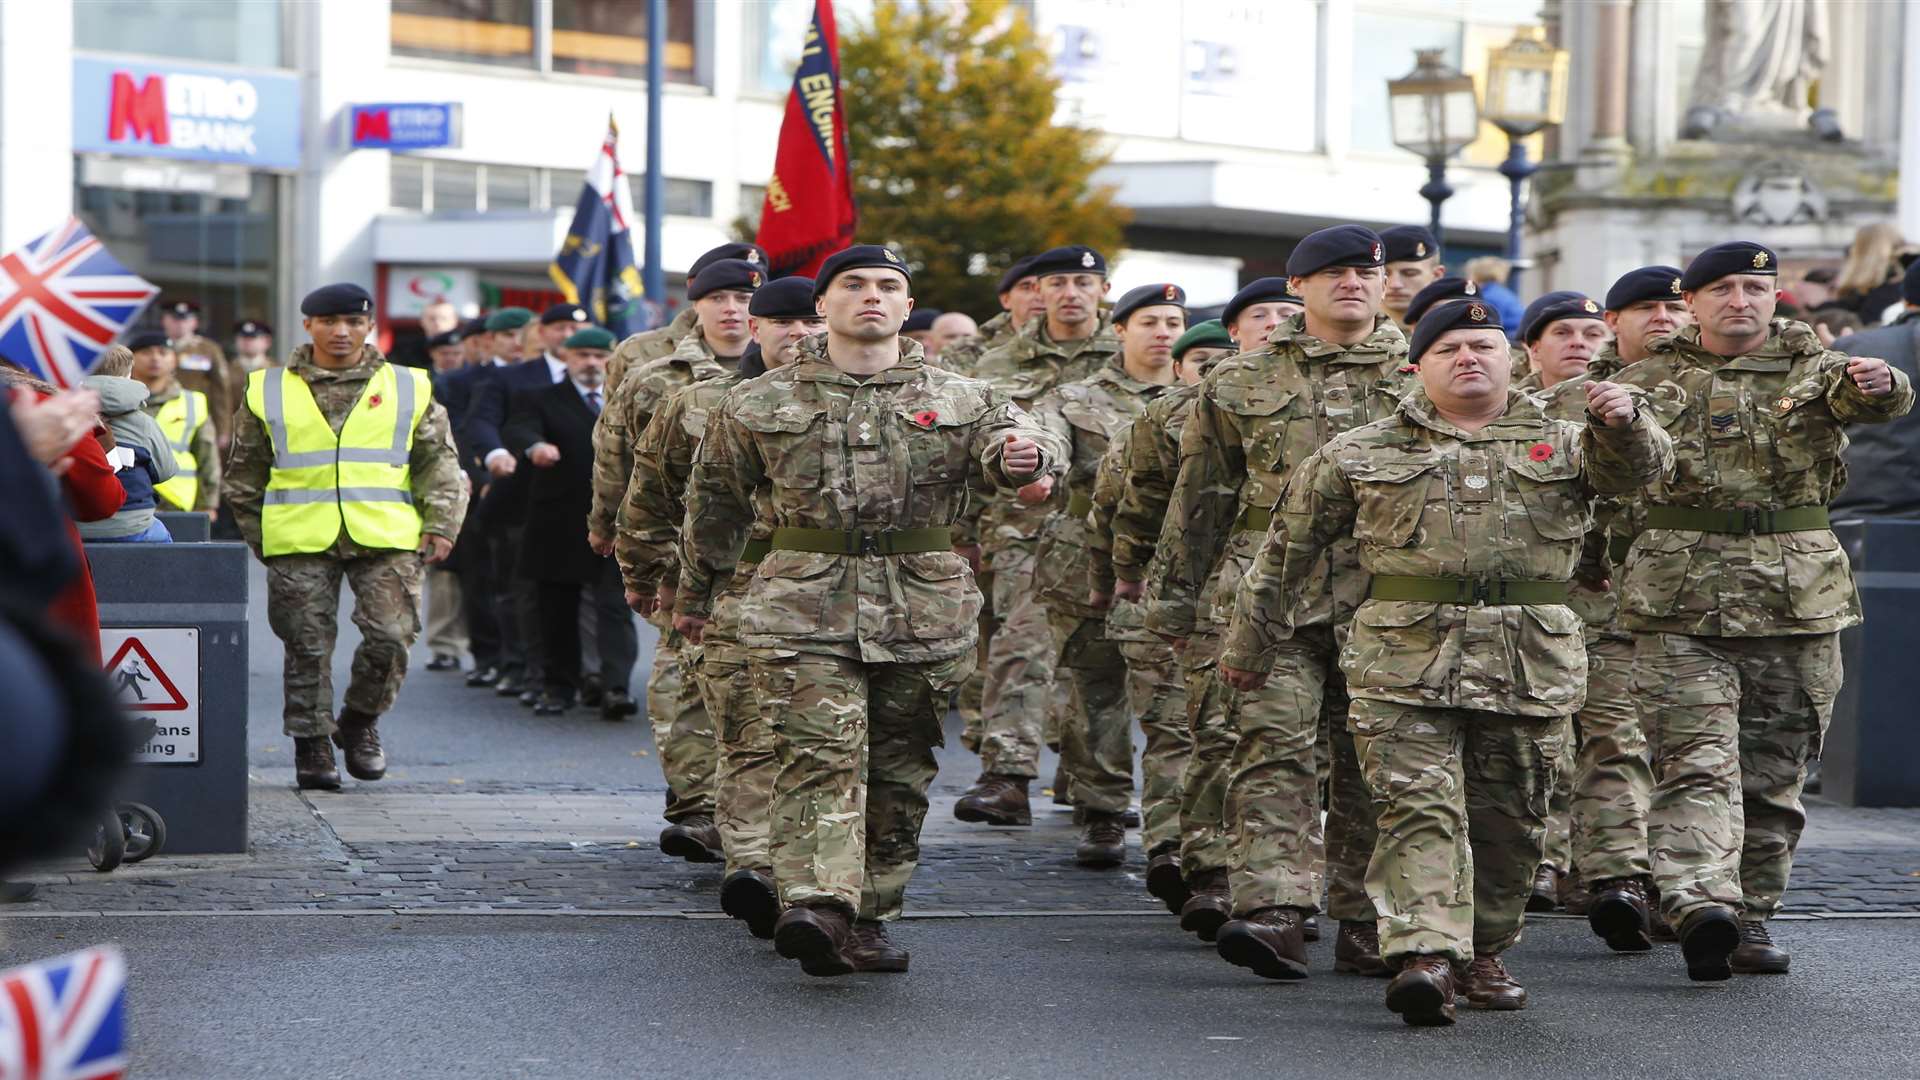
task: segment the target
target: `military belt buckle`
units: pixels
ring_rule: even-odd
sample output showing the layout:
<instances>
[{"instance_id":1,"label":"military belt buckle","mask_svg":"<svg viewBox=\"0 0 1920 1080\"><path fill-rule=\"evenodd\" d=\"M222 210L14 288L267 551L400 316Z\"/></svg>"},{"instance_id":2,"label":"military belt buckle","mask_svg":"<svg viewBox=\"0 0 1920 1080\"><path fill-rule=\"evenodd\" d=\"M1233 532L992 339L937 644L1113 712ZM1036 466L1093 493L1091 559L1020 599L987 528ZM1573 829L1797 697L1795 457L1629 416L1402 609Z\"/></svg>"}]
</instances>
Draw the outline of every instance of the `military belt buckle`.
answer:
<instances>
[{"instance_id":1,"label":"military belt buckle","mask_svg":"<svg viewBox=\"0 0 1920 1080\"><path fill-rule=\"evenodd\" d=\"M1474 579L1470 582L1471 586L1469 598L1471 603L1477 606L1483 606L1493 601L1491 583L1483 579Z\"/></svg>"},{"instance_id":2,"label":"military belt buckle","mask_svg":"<svg viewBox=\"0 0 1920 1080\"><path fill-rule=\"evenodd\" d=\"M864 556L878 556L883 554L878 533L855 530L849 530L850 548L854 553Z\"/></svg>"},{"instance_id":3,"label":"military belt buckle","mask_svg":"<svg viewBox=\"0 0 1920 1080\"><path fill-rule=\"evenodd\" d=\"M1743 530L1750 535L1762 533L1770 522L1770 512L1759 508L1744 508L1741 512Z\"/></svg>"}]
</instances>

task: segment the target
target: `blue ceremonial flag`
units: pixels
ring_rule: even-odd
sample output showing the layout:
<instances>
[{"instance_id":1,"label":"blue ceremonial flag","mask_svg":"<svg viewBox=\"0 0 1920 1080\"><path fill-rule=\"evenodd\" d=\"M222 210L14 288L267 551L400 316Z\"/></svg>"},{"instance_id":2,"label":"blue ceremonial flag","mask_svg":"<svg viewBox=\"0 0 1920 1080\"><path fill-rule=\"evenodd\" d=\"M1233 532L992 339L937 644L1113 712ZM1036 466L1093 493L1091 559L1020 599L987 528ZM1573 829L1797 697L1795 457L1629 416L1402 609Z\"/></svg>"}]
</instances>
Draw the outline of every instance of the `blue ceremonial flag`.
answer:
<instances>
[{"instance_id":1,"label":"blue ceremonial flag","mask_svg":"<svg viewBox=\"0 0 1920 1080\"><path fill-rule=\"evenodd\" d=\"M610 117L608 131L586 179L568 235L549 269L550 277L569 302L587 307L598 322L621 338L648 328L650 323L635 258L631 227L636 218L629 184L618 160L618 130Z\"/></svg>"}]
</instances>

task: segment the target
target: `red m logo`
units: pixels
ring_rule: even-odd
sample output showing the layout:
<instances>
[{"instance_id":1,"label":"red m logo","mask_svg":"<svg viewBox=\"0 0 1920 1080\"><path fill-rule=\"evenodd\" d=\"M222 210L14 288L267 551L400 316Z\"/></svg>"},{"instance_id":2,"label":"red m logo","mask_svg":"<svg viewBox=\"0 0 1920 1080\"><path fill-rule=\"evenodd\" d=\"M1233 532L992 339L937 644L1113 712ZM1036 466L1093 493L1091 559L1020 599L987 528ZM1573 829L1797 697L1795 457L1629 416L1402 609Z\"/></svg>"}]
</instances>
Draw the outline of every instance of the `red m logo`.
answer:
<instances>
[{"instance_id":1,"label":"red m logo","mask_svg":"<svg viewBox=\"0 0 1920 1080\"><path fill-rule=\"evenodd\" d=\"M384 109L369 109L360 111L356 114L353 139L356 143L365 140L387 141L391 140L389 113Z\"/></svg>"},{"instance_id":2,"label":"red m logo","mask_svg":"<svg viewBox=\"0 0 1920 1080\"><path fill-rule=\"evenodd\" d=\"M156 145L169 145L170 133L166 106L164 76L151 75L136 89L132 75L117 71L113 76L111 98L109 140L118 142L131 136L134 140L145 139Z\"/></svg>"}]
</instances>

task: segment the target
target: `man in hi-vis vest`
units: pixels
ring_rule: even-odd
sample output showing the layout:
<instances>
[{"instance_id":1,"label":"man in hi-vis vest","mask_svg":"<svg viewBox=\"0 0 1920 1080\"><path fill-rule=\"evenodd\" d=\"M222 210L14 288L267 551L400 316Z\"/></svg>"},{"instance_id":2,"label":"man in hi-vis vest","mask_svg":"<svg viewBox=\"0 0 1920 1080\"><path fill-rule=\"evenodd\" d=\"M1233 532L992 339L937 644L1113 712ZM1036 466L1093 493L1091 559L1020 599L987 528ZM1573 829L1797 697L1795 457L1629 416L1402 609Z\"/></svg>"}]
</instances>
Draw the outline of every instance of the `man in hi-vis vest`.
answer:
<instances>
[{"instance_id":1,"label":"man in hi-vis vest","mask_svg":"<svg viewBox=\"0 0 1920 1080\"><path fill-rule=\"evenodd\" d=\"M334 789L340 786L332 742L344 748L348 772L359 780L378 780L386 769L376 721L393 704L405 674L409 648L418 634L423 565L448 558L469 497L444 408L434 401L426 371L389 364L367 340L374 327L372 298L356 284L334 284L313 291L302 302L303 325L313 343L295 348L286 363L250 373L233 433L224 490L242 535L267 567L270 625L284 645L284 731L295 740L298 787ZM353 620L362 634L337 724L334 717L331 667L342 577L355 593Z\"/></svg>"}]
</instances>

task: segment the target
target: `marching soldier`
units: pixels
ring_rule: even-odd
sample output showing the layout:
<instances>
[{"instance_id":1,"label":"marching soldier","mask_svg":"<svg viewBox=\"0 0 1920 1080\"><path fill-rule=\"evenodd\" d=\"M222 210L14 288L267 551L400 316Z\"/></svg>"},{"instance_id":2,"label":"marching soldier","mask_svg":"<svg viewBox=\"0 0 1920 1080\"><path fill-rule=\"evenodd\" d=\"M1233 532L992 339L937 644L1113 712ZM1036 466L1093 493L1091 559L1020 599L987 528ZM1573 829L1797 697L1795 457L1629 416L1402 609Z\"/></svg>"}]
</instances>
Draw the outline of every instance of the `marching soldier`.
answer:
<instances>
[{"instance_id":1,"label":"marching soldier","mask_svg":"<svg viewBox=\"0 0 1920 1080\"><path fill-rule=\"evenodd\" d=\"M1617 575L1623 624L1635 633L1633 692L1655 754L1649 838L1661 907L1679 933L1689 976L1700 981L1726 980L1733 973L1785 973L1790 956L1772 944L1766 922L1779 908L1805 815L1799 799L1808 763L1818 755L1841 679L1838 632L1862 617L1848 562L1829 526L1828 504L1844 482L1845 425L1889 421L1910 411L1915 393L1907 378L1883 361L1830 351L1805 324L1775 319L1777 257L1761 244L1733 241L1699 253L1681 276L1682 295L1698 322L1654 343L1647 358L1620 373L1622 381L1648 389L1648 407L1675 440L1678 465L1672 477L1642 491L1643 526Z\"/></svg>"},{"instance_id":2,"label":"marching soldier","mask_svg":"<svg viewBox=\"0 0 1920 1080\"><path fill-rule=\"evenodd\" d=\"M1471 280L1463 277L1444 276L1433 281L1419 290L1408 302L1404 311L1404 325L1410 329L1417 324L1422 316L1434 305L1448 299L1477 297L1480 289Z\"/></svg>"},{"instance_id":3,"label":"marching soldier","mask_svg":"<svg viewBox=\"0 0 1920 1080\"><path fill-rule=\"evenodd\" d=\"M1292 292L1286 277L1263 277L1251 282L1236 293L1223 308L1220 320L1232 342L1242 351L1256 350L1264 344L1268 335L1286 319L1305 310L1301 298Z\"/></svg>"},{"instance_id":4,"label":"marching soldier","mask_svg":"<svg viewBox=\"0 0 1920 1080\"><path fill-rule=\"evenodd\" d=\"M274 362L273 351L273 327L262 320L246 319L236 323L234 327L234 352L231 358L231 366L235 378L244 380L245 376Z\"/></svg>"},{"instance_id":5,"label":"marching soldier","mask_svg":"<svg viewBox=\"0 0 1920 1080\"><path fill-rule=\"evenodd\" d=\"M295 739L297 784L302 788L339 788L333 743L344 748L348 772L358 780L379 780L387 767L376 722L393 704L406 672L407 652L418 633L422 566L447 559L469 498L444 410L434 399L426 371L389 364L367 341L375 326L371 296L356 284L334 284L315 290L302 300L303 325L313 341L294 350L286 363L250 374L225 473L225 489L241 533L267 569L269 624L285 646L284 731ZM354 622L363 635L336 725L331 680L341 577L355 593Z\"/></svg>"},{"instance_id":6,"label":"marching soldier","mask_svg":"<svg viewBox=\"0 0 1920 1080\"><path fill-rule=\"evenodd\" d=\"M1526 394L1510 390L1507 343L1492 308L1468 299L1430 310L1417 326L1411 348L1423 392L1408 394L1396 414L1331 440L1294 470L1252 573L1244 583L1221 667L1223 679L1243 688L1258 687L1325 587L1325 557L1338 543L1354 543L1369 593L1357 610L1340 662L1353 698L1350 724L1379 812L1378 840L1365 877L1379 919L1381 955L1398 971L1386 990L1386 1005L1411 1025L1452 1024L1456 979L1472 1007L1522 1009L1526 995L1500 957L1518 938L1531 879L1542 849L1548 786L1563 745L1561 718L1580 705L1586 668L1580 620L1564 605L1595 493L1624 493L1659 476L1672 462L1670 442L1623 387L1596 381L1584 389L1590 415L1584 424L1550 420Z\"/></svg>"},{"instance_id":7,"label":"marching soldier","mask_svg":"<svg viewBox=\"0 0 1920 1080\"><path fill-rule=\"evenodd\" d=\"M197 302L187 299L176 299L163 304L160 309L162 329L178 358L177 379L182 387L204 394L212 411L217 445L223 453L230 443L242 378L234 374L220 346L197 333L201 308Z\"/></svg>"},{"instance_id":8,"label":"marching soldier","mask_svg":"<svg viewBox=\"0 0 1920 1080\"><path fill-rule=\"evenodd\" d=\"M1379 232L1385 251L1384 284L1381 307L1403 329L1410 331L1414 321L1408 310L1413 297L1430 284L1446 276L1439 245L1431 231L1423 226L1410 225L1392 227Z\"/></svg>"},{"instance_id":9,"label":"marching soldier","mask_svg":"<svg viewBox=\"0 0 1920 1080\"><path fill-rule=\"evenodd\" d=\"M898 918L913 869L948 696L974 663L975 621L982 601L950 533L975 482L1009 492L1060 470L1064 450L1053 435L1033 426L1007 397L981 383L926 366L917 347L898 336L911 302L909 273L898 254L862 244L828 258L813 288L828 334L803 341L795 363L739 386L711 416L693 468L676 627L696 644L757 517L753 494L764 488L775 531L740 608L738 627L760 709L778 719L771 836L776 881L786 910L775 925L775 948L812 975L906 970L909 956L887 938L882 923Z\"/></svg>"},{"instance_id":10,"label":"marching soldier","mask_svg":"<svg viewBox=\"0 0 1920 1080\"><path fill-rule=\"evenodd\" d=\"M609 394L617 390L626 372L671 354L682 339L694 331L699 321L690 297L689 302L664 326L631 335L620 343L608 365ZM725 259L733 259L748 262L765 272L768 264L766 253L756 243L730 242L709 250L696 259L687 271L688 284L712 263ZM596 506L594 523L607 526L599 535L612 535L612 519L619 507L621 493L609 492L610 504L605 507Z\"/></svg>"},{"instance_id":11,"label":"marching soldier","mask_svg":"<svg viewBox=\"0 0 1920 1080\"><path fill-rule=\"evenodd\" d=\"M1654 265L1639 268L1622 276L1608 291L1603 316L1614 337L1612 357L1603 352L1589 367L1601 378L1610 378L1612 372L1646 358L1658 338L1674 333L1693 323L1693 317L1681 295L1682 270L1672 266Z\"/></svg>"},{"instance_id":12,"label":"marching soldier","mask_svg":"<svg viewBox=\"0 0 1920 1080\"><path fill-rule=\"evenodd\" d=\"M1003 310L980 326L972 338L951 343L942 352L941 366L961 374L972 375L980 360L986 353L1003 345L1019 334L1043 308L1038 279L1031 271L1032 255L1016 261L1002 276L998 286L998 302Z\"/></svg>"}]
</instances>

